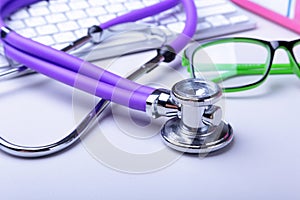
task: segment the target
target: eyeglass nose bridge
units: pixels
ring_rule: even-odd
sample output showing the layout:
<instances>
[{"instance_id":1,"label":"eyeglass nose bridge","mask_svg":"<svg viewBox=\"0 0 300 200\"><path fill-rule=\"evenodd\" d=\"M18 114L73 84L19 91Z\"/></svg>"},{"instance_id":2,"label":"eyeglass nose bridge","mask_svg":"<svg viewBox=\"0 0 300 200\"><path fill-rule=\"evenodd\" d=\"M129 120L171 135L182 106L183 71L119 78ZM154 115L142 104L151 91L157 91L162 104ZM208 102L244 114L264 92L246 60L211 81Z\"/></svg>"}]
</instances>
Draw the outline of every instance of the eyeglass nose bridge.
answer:
<instances>
[{"instance_id":1,"label":"eyeglass nose bridge","mask_svg":"<svg viewBox=\"0 0 300 200\"><path fill-rule=\"evenodd\" d=\"M282 49L287 53L289 61L290 62L293 73L297 75L300 79L300 66L295 57L293 50L294 44L288 41L273 41L269 43L272 47L274 51L274 52L278 49Z\"/></svg>"}]
</instances>

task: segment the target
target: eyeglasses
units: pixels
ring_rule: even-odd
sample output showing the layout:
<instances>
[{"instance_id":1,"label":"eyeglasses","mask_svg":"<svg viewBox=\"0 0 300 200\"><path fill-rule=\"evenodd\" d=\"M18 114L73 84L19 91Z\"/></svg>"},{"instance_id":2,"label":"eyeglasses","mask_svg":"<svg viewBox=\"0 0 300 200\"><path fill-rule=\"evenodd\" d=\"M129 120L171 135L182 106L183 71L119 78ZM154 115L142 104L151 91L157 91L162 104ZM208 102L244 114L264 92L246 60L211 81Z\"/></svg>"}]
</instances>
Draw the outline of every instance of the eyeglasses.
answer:
<instances>
[{"instance_id":1,"label":"eyeglasses","mask_svg":"<svg viewBox=\"0 0 300 200\"><path fill-rule=\"evenodd\" d=\"M193 45L186 49L183 56L182 65L187 67L194 78L205 78L220 84L224 92L233 92L242 91L254 88L262 84L269 74L296 74L300 79L300 39L291 41L267 41L249 38L227 38L210 41L202 44ZM274 56L276 50L281 48L285 50L288 55L290 63L282 64L272 64Z\"/></svg>"}]
</instances>

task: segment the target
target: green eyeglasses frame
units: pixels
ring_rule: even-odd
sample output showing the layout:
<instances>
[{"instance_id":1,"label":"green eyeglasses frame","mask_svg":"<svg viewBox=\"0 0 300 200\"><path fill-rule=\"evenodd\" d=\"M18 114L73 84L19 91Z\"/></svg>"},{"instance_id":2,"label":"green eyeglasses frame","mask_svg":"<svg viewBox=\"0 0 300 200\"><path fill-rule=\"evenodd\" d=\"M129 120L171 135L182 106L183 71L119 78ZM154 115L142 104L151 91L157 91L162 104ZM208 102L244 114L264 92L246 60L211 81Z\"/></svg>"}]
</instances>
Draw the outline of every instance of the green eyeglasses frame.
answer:
<instances>
[{"instance_id":1,"label":"green eyeglasses frame","mask_svg":"<svg viewBox=\"0 0 300 200\"><path fill-rule=\"evenodd\" d=\"M212 40L198 44L192 45L185 50L183 56L182 61L182 65L186 67L191 76L195 78L195 72L193 60L195 53L199 50L209 46L222 44L229 43L239 42L257 44L261 46L265 47L268 52L268 57L265 64L260 64L237 64L234 70L225 73L211 81L218 82L237 76L255 75L259 75L263 74L261 78L257 81L253 83L244 85L243 86L222 88L224 92L237 92L247 90L258 87L260 85L264 82L269 74L277 75L286 74L296 74L300 79L300 66L297 62L293 50L295 46L300 45L300 39L289 41L267 41L259 39L238 37L232 38L225 38L214 40ZM273 64L274 55L277 49L282 49L287 52L290 63L278 64ZM228 70L229 65L223 64L217 64L219 69L224 69Z\"/></svg>"}]
</instances>

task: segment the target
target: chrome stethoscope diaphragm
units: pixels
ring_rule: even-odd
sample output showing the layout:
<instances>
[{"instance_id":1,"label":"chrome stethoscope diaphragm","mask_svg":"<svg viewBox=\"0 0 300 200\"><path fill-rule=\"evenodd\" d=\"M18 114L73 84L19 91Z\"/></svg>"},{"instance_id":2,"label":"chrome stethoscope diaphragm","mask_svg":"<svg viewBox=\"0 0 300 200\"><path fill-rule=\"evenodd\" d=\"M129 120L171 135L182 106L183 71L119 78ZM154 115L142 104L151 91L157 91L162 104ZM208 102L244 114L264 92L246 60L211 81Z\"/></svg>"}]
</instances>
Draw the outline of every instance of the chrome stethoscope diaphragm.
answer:
<instances>
[{"instance_id":1,"label":"chrome stethoscope diaphragm","mask_svg":"<svg viewBox=\"0 0 300 200\"><path fill-rule=\"evenodd\" d=\"M163 94L158 96L155 102L163 106L154 105L152 109L156 116L162 115L167 116L175 116L166 122L161 131L162 138L167 145L176 150L191 153L198 153L202 154L216 151L230 144L233 139L233 132L230 125L222 120L222 112L221 107L214 105L216 103L222 98L222 90L218 85L212 82L204 80L191 78L191 79L182 80L174 85L168 97L165 90ZM165 106L170 109L164 110ZM167 102L162 99L168 99Z\"/></svg>"}]
</instances>

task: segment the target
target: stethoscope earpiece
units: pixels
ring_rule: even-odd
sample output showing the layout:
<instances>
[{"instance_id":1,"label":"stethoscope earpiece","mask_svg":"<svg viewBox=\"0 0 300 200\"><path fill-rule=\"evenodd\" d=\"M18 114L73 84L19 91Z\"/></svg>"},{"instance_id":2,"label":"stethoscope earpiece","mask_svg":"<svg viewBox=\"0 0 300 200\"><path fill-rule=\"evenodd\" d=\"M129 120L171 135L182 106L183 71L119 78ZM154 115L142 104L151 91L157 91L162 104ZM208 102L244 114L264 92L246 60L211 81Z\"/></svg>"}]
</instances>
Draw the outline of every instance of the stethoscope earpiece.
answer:
<instances>
[{"instance_id":1,"label":"stethoscope earpiece","mask_svg":"<svg viewBox=\"0 0 300 200\"><path fill-rule=\"evenodd\" d=\"M172 148L179 151L191 153L209 153L220 149L228 145L233 140L233 132L231 126L222 120L222 112L220 107L213 104L219 101L222 95L221 88L216 84L212 82L199 79L186 79L175 84L172 89L171 94L171 98L174 103L177 104L180 111L177 116L167 121L161 131L161 134L166 144Z\"/></svg>"}]
</instances>

